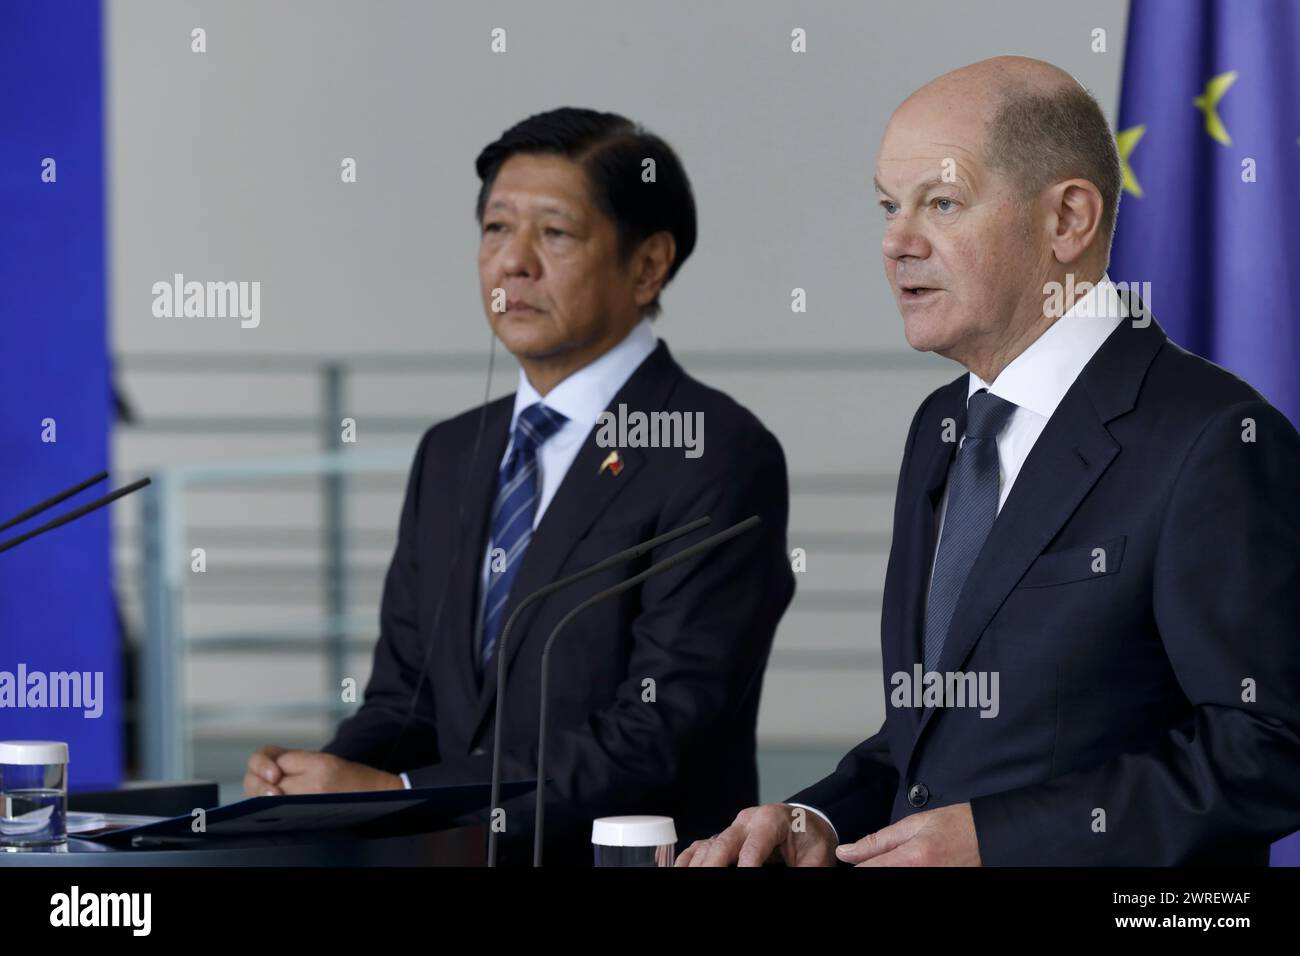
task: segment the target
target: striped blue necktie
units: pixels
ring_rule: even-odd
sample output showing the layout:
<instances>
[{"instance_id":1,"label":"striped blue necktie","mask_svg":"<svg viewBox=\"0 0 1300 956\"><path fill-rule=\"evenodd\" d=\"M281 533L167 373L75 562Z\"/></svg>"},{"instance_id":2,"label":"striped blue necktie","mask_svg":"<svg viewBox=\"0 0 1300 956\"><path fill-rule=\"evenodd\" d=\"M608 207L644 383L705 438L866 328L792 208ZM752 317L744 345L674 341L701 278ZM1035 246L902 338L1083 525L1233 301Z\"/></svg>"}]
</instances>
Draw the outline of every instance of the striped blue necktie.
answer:
<instances>
[{"instance_id":1,"label":"striped blue necktie","mask_svg":"<svg viewBox=\"0 0 1300 956\"><path fill-rule=\"evenodd\" d=\"M539 493L537 449L569 420L563 415L539 402L522 410L517 420L510 451L499 472L493 511L490 545L490 567L484 603L481 655L481 662L484 666L491 657L503 620L510 589L531 537Z\"/></svg>"},{"instance_id":2,"label":"striped blue necktie","mask_svg":"<svg viewBox=\"0 0 1300 956\"><path fill-rule=\"evenodd\" d=\"M995 439L1017 406L981 388L969 398L965 435L950 472L948 497L940 541L927 602L924 635L924 669L930 672L937 667L959 596L997 516L1000 491L1000 469Z\"/></svg>"}]
</instances>

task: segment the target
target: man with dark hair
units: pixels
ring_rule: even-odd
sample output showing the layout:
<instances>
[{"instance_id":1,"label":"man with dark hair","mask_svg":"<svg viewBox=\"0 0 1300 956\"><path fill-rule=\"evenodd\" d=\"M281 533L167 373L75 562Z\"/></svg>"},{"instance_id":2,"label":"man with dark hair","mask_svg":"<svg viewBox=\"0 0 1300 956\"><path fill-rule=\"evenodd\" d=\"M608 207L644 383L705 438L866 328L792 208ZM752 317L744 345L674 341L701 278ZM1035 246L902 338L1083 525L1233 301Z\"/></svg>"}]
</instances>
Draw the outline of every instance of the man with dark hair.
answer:
<instances>
[{"instance_id":1,"label":"man with dark hair","mask_svg":"<svg viewBox=\"0 0 1300 956\"><path fill-rule=\"evenodd\" d=\"M498 140L484 149L475 162L481 183L475 212L482 225L493 185L504 161L517 154L549 154L569 158L584 169L593 200L600 212L616 224L619 262L626 265L637 244L662 231L672 237L676 249L663 281L666 286L695 247L697 229L694 200L687 175L674 151L660 138L619 115L578 109L562 109L530 117L509 130ZM654 318L661 311L658 294L640 310L642 316Z\"/></svg>"},{"instance_id":2,"label":"man with dark hair","mask_svg":"<svg viewBox=\"0 0 1300 956\"><path fill-rule=\"evenodd\" d=\"M417 449L382 602L380 636L364 703L320 753L263 747L250 757L244 783L247 794L387 789L489 781L495 715L499 636L521 599L544 585L705 515L712 523L631 563L599 573L528 606L515 624L503 655L507 670L502 766L505 780L535 777L542 646L559 620L583 600L707 536L755 514L762 523L743 538L654 577L574 618L552 651L547 748L547 860L591 862L590 828L593 817L640 813L672 815L682 840L705 835L726 824L735 805L756 799L755 727L762 678L777 623L793 594L793 578L786 553L787 479L782 447L750 412L684 373L650 324L662 291L696 244L695 208L686 174L669 145L617 114L561 108L523 120L478 157L479 270L483 307L496 336L520 363L517 392L429 428ZM502 860L526 858L531 847L532 796L504 802ZM637 440L635 428L617 428L625 447L611 446L604 422L615 415L625 422L637 414L664 425L652 442Z\"/></svg>"},{"instance_id":3,"label":"man with dark hair","mask_svg":"<svg viewBox=\"0 0 1300 956\"><path fill-rule=\"evenodd\" d=\"M757 865L774 858L795 865L1092 865L1267 864L1269 844L1300 827L1300 535L1300 435L1247 383L1172 344L1136 296L1125 297L1105 275L1119 186L1117 153L1099 108L1066 73L1041 61L1002 56L943 75L908 98L889 120L877 163L876 187L885 222L884 262L911 347L951 357L968 371L924 400L911 422L900 473L880 623L887 717L881 730L846 754L832 774L783 803L744 809L725 830L686 849L677 865Z\"/></svg>"}]
</instances>

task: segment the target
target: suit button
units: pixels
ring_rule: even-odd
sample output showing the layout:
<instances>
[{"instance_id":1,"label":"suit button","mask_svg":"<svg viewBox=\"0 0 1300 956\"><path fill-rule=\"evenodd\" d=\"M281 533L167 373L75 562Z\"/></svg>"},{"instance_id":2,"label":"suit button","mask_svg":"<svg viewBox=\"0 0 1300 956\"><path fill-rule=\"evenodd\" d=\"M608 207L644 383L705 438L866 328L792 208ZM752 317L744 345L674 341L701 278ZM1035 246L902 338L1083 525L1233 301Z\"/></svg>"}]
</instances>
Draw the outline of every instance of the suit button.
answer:
<instances>
[{"instance_id":1,"label":"suit button","mask_svg":"<svg viewBox=\"0 0 1300 956\"><path fill-rule=\"evenodd\" d=\"M928 802L929 794L928 788L923 783L916 783L909 790L907 798L909 803L912 807L918 808L923 806Z\"/></svg>"},{"instance_id":2,"label":"suit button","mask_svg":"<svg viewBox=\"0 0 1300 956\"><path fill-rule=\"evenodd\" d=\"M471 751L470 756L477 757L485 756L487 752L484 748L480 747L476 747Z\"/></svg>"}]
</instances>

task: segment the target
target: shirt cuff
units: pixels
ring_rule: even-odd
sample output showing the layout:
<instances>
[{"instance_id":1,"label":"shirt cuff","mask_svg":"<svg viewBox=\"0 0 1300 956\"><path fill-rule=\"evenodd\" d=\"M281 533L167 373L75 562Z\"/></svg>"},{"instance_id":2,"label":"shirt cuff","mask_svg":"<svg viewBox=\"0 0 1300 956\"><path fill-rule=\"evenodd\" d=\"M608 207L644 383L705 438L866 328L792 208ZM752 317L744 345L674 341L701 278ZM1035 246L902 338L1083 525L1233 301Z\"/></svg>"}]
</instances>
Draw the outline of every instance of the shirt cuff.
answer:
<instances>
[{"instance_id":1,"label":"shirt cuff","mask_svg":"<svg viewBox=\"0 0 1300 956\"><path fill-rule=\"evenodd\" d=\"M399 776L403 783L406 789L412 789L411 784L409 778L405 772L401 772Z\"/></svg>"},{"instance_id":2,"label":"shirt cuff","mask_svg":"<svg viewBox=\"0 0 1300 956\"><path fill-rule=\"evenodd\" d=\"M830 827L835 837L836 843L839 844L838 832L827 815L817 808L805 804L788 802L787 801L786 806L799 807L808 810L816 814L824 820Z\"/></svg>"}]
</instances>

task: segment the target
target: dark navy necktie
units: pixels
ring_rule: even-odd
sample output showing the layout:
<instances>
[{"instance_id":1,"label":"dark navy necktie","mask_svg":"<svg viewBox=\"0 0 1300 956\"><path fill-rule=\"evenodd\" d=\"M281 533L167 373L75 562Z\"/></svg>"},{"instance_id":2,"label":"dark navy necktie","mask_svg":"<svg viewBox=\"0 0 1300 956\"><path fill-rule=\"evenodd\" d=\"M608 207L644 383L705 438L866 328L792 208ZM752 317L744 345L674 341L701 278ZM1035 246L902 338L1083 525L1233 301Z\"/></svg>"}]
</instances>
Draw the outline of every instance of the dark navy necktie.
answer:
<instances>
[{"instance_id":1,"label":"dark navy necktie","mask_svg":"<svg viewBox=\"0 0 1300 956\"><path fill-rule=\"evenodd\" d=\"M492 655L503 619L510 589L531 537L540 490L537 455L538 448L568 421L564 415L538 402L522 410L517 420L510 452L499 471L493 511L489 561L490 567L485 596L480 661L485 665Z\"/></svg>"},{"instance_id":2,"label":"dark navy necktie","mask_svg":"<svg viewBox=\"0 0 1300 956\"><path fill-rule=\"evenodd\" d=\"M947 504L926 609L924 632L924 669L929 672L937 667L958 599L968 576L997 516L1000 490L1000 470L995 439L1017 406L982 389L969 397L964 438L950 473Z\"/></svg>"}]
</instances>

